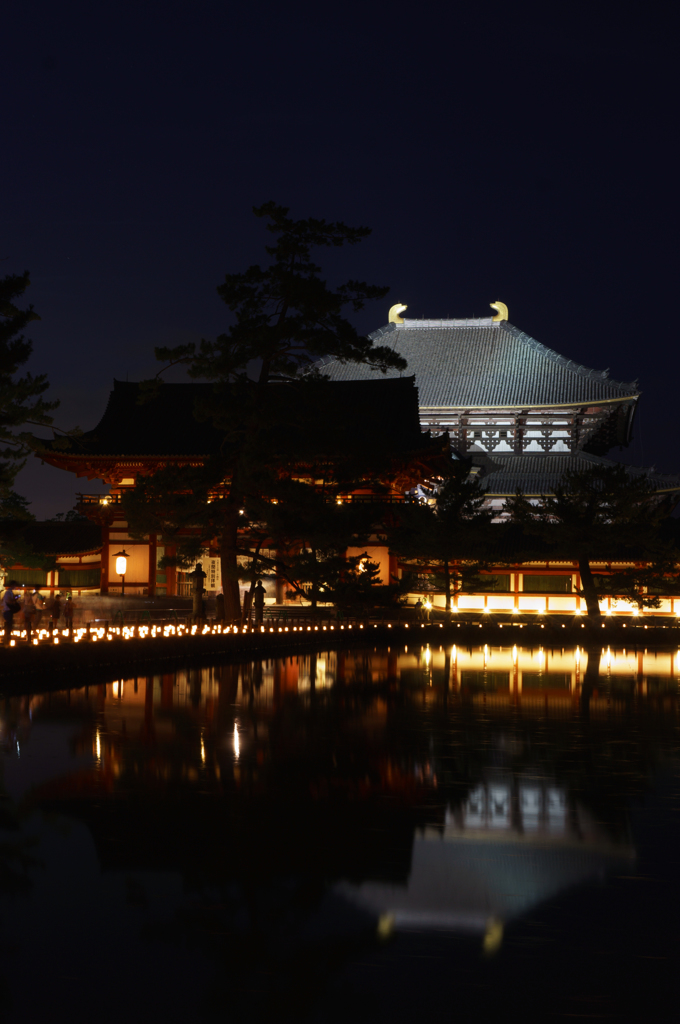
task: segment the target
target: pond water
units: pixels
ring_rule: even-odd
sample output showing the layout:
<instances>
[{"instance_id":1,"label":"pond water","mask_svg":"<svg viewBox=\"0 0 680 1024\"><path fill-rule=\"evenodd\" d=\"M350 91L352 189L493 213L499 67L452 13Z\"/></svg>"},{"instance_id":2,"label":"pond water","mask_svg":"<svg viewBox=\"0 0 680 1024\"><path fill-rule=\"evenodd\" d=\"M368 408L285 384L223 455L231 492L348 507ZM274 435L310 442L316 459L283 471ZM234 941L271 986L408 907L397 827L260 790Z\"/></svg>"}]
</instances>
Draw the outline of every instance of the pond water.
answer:
<instances>
[{"instance_id":1,"label":"pond water","mask_svg":"<svg viewBox=\"0 0 680 1024\"><path fill-rule=\"evenodd\" d=\"M5 697L0 701L0 1016L11 1023L57 1016L72 1021L316 1021L483 1020L520 1014L529 1021L561 1017L676 1020L680 851L677 650L416 647L338 651L235 665L185 666L164 675L142 675L64 691Z\"/></svg>"}]
</instances>

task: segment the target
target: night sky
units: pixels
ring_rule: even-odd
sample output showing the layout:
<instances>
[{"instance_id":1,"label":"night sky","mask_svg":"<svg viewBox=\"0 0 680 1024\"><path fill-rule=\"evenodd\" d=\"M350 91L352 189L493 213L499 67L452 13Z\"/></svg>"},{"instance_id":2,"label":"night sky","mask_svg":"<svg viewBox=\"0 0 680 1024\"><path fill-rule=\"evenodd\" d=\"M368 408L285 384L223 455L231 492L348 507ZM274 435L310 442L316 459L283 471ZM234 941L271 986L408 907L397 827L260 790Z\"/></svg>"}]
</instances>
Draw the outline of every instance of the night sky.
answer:
<instances>
[{"instance_id":1,"label":"night sky","mask_svg":"<svg viewBox=\"0 0 680 1024\"><path fill-rule=\"evenodd\" d=\"M386 323L388 305L402 300L412 317L487 316L492 299L508 303L511 322L564 355L624 380L639 379L643 391L633 444L613 457L680 473L676 434L678 353L676 340L677 36L672 4L552 4L217 3L193 0L45 4L24 0L3 12L1 273L31 271L30 300L43 320L31 326L35 350L30 369L49 374L52 396L62 399L57 424L91 429L101 417L113 379L143 379L156 373L153 346L214 337L228 326L227 311L215 292L224 275L261 260L267 233L250 208L270 199L291 207L294 217L319 216L373 227L369 241L322 259L332 281L351 276L392 287L388 298L355 321L366 333ZM71 508L76 491L102 487L32 461L17 482L39 519Z\"/></svg>"}]
</instances>

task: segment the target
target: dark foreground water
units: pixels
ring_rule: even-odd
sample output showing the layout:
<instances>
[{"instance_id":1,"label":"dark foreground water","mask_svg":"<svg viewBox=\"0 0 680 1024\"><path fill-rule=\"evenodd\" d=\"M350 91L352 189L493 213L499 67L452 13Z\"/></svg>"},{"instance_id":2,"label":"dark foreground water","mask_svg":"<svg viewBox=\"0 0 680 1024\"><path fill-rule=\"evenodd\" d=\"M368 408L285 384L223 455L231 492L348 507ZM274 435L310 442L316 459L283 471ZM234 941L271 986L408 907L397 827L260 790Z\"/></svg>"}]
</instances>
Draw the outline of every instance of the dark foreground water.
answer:
<instances>
[{"instance_id":1,"label":"dark foreground water","mask_svg":"<svg viewBox=\"0 0 680 1024\"><path fill-rule=\"evenodd\" d=\"M75 1022L274 1021L355 1022L591 1019L677 1020L680 956L678 686L680 652L404 647L317 655L236 666L183 667L168 675L127 678L88 688L83 677L72 690L0 701L0 1017L9 1022L60 1020Z\"/></svg>"}]
</instances>

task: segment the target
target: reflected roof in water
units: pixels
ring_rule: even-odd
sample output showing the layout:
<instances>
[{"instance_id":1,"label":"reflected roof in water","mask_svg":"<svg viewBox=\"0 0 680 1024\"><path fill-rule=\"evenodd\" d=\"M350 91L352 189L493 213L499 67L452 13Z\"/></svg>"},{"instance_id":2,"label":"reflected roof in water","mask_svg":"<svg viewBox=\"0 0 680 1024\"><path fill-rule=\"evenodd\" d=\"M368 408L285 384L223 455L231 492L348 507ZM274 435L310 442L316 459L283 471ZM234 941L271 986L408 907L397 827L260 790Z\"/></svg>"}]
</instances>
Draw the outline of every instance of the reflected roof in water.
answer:
<instances>
[{"instance_id":1,"label":"reflected roof in water","mask_svg":"<svg viewBox=\"0 0 680 1024\"><path fill-rule=\"evenodd\" d=\"M489 935L489 926L522 920L531 909L610 871L631 872L636 855L628 808L647 790L654 765L674 746L677 706L678 651L480 648L363 649L232 665L184 667L173 673L125 678L78 689L5 699L0 717L4 807L17 826L14 836L38 837L37 852L55 886L65 857L72 862L76 887L81 873L105 888L111 878L156 921L158 906L182 918L197 891L220 918L221 935L263 928L272 943L294 941L279 922L301 889L314 893L292 917L298 943L311 927L336 935L338 907L361 929L387 917L399 928ZM72 837L57 857L50 822ZM35 922L50 911L42 895L33 910ZM158 903L154 892L172 892Z\"/></svg>"}]
</instances>

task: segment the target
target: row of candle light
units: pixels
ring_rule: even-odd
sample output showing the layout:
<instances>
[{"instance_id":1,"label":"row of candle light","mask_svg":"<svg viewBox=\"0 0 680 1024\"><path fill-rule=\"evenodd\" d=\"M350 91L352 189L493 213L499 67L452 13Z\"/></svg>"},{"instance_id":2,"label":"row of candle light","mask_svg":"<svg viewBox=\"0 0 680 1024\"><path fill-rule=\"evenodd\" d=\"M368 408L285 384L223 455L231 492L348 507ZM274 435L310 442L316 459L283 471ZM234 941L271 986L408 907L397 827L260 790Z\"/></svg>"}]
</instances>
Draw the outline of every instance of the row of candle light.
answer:
<instances>
[{"instance_id":1,"label":"row of candle light","mask_svg":"<svg viewBox=\"0 0 680 1024\"><path fill-rule=\"evenodd\" d=\"M30 638L33 645L49 642L55 645L59 644L63 638L69 639L73 642L123 639L121 640L169 637L232 635L249 635L287 633L296 633L352 630L354 625L291 626L265 627L264 625L252 627L246 626L224 626L217 624L200 626L195 624L191 626L177 625L151 626L93 627L80 627L76 629L43 629L35 631ZM12 647L16 646L16 639L29 639L26 630L14 630L8 645ZM355 628L359 629L370 628L370 623L359 623ZM444 628L443 623L428 623L427 625ZM400 628L409 629L409 623L403 623ZM426 628L426 623L420 623L420 628ZM391 629L393 624L387 623L386 628ZM378 628L378 624L373 622L373 628Z\"/></svg>"},{"instance_id":2,"label":"row of candle light","mask_svg":"<svg viewBox=\"0 0 680 1024\"><path fill-rule=\"evenodd\" d=\"M74 644L85 640L90 641L124 639L122 640L169 637L232 635L258 635L272 633L335 631L336 626L322 626L264 627L205 625L201 627L196 624L190 626L181 625L102 627L80 627L71 631L67 629L37 630L30 640L34 646L47 641L58 645L63 638L71 639ZM10 646L16 646L16 638L28 639L26 630L14 630L10 642ZM352 625L340 625L337 629L341 631L354 629ZM366 624L358 624L357 629L364 629ZM387 628L393 628L390 623Z\"/></svg>"}]
</instances>

